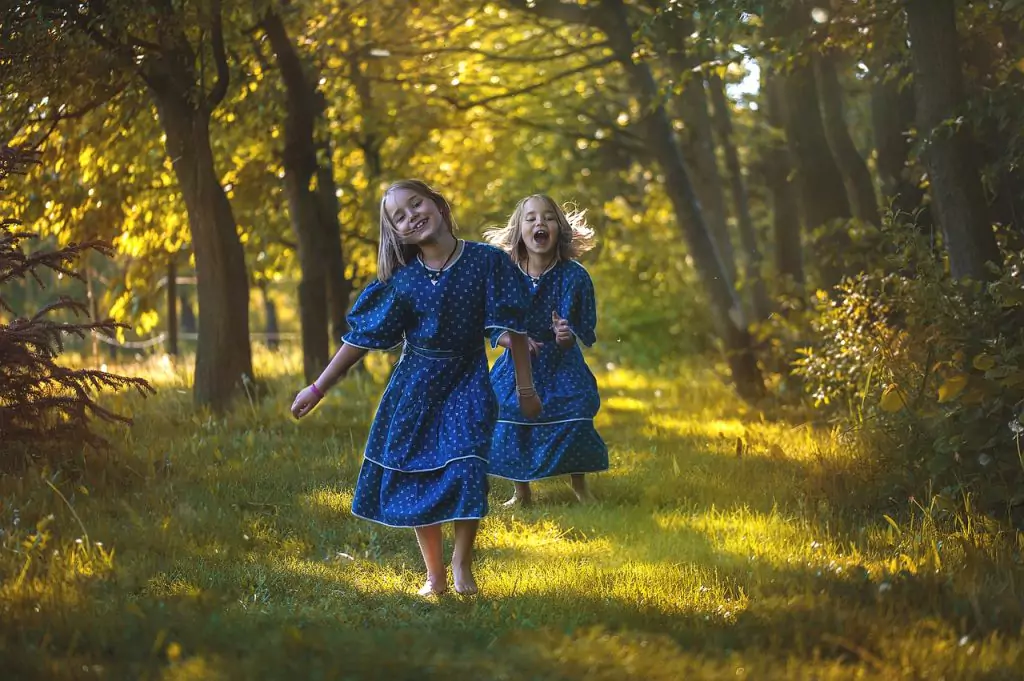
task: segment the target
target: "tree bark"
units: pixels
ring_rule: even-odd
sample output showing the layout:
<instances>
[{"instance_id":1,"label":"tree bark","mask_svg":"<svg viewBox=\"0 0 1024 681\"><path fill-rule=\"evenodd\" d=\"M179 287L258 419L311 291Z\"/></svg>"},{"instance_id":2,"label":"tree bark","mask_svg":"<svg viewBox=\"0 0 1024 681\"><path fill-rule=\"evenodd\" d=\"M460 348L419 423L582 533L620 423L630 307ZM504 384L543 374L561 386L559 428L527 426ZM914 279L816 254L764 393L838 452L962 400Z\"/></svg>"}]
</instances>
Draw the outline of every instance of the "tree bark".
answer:
<instances>
[{"instance_id":1,"label":"tree bark","mask_svg":"<svg viewBox=\"0 0 1024 681\"><path fill-rule=\"evenodd\" d=\"M758 321L766 320L771 312L771 302L768 295L762 271L763 255L758 245L756 232L750 212L748 191L733 136L730 108L722 79L716 75L712 75L708 80L714 114L713 120L726 162L742 248L743 260L746 269L745 276L751 291L752 306L755 317Z\"/></svg>"},{"instance_id":2,"label":"tree bark","mask_svg":"<svg viewBox=\"0 0 1024 681\"><path fill-rule=\"evenodd\" d=\"M836 55L815 53L812 58L815 83L819 96L820 115L829 148L841 174L849 204L855 217L870 224L879 225L880 220L876 196L872 178L865 162L851 138L844 116L844 96L836 68Z\"/></svg>"},{"instance_id":3,"label":"tree bark","mask_svg":"<svg viewBox=\"0 0 1024 681\"><path fill-rule=\"evenodd\" d=\"M166 353L172 357L177 357L179 353L178 334L177 293L177 270L175 254L169 254L167 269L166 300L167 308L166 329Z\"/></svg>"},{"instance_id":4,"label":"tree bark","mask_svg":"<svg viewBox=\"0 0 1024 681\"><path fill-rule=\"evenodd\" d=\"M165 72L148 79L166 139L165 146L172 163L186 205L195 255L199 306L199 333L194 380L194 398L197 405L208 406L218 411L225 409L242 382L253 378L248 318L249 291L243 252L230 204L221 185L215 167L209 132L209 112L203 103L196 102L196 93L187 86L194 86L195 78L179 71L184 60L168 57L161 62Z\"/></svg>"},{"instance_id":5,"label":"tree bark","mask_svg":"<svg viewBox=\"0 0 1024 681\"><path fill-rule=\"evenodd\" d=\"M983 280L991 278L986 262L1000 263L1000 256L988 216L973 140L966 123L960 124L957 117L965 110L963 77L954 0L907 0L906 7L914 76L918 128L925 139L924 158L928 172L934 215L942 230L953 277Z\"/></svg>"},{"instance_id":6,"label":"tree bark","mask_svg":"<svg viewBox=\"0 0 1024 681\"><path fill-rule=\"evenodd\" d=\"M291 225L296 238L301 277L298 287L304 374L306 382L312 382L329 362L327 243L321 221L321 206L313 184L319 179L314 135L316 118L321 107L321 101L304 70L299 56L279 15L271 12L263 19L263 27L275 54L286 92L286 111L283 158L285 188Z\"/></svg>"},{"instance_id":7,"label":"tree bark","mask_svg":"<svg viewBox=\"0 0 1024 681\"><path fill-rule=\"evenodd\" d=\"M646 115L644 123L646 142L649 152L658 162L666 176L666 189L675 212L677 223L681 228L711 302L713 318L718 332L723 341L733 380L740 395L749 399L762 396L764 386L738 296L712 239L668 115L659 97L659 90L648 64L632 60L635 48L626 8L621 0L603 0L597 17L616 57L628 74L630 83Z\"/></svg>"},{"instance_id":8,"label":"tree bark","mask_svg":"<svg viewBox=\"0 0 1024 681\"><path fill-rule=\"evenodd\" d=\"M873 135L878 171L884 203L898 215L911 216L920 208L924 193L912 176L913 169L908 166L911 145L908 133L913 125L915 113L913 90L908 87L901 88L898 75L884 72L886 60L882 54L872 67L873 81L870 94Z\"/></svg>"},{"instance_id":9,"label":"tree bark","mask_svg":"<svg viewBox=\"0 0 1024 681\"><path fill-rule=\"evenodd\" d=\"M762 174L771 195L775 264L777 273L784 280L783 293L792 294L803 297L806 280L804 271L800 216L794 187L791 180L792 170L782 127L779 77L765 67L762 73L762 86L766 119L771 129L777 133L770 136L767 147L763 153Z\"/></svg>"},{"instance_id":10,"label":"tree bark","mask_svg":"<svg viewBox=\"0 0 1024 681\"><path fill-rule=\"evenodd\" d=\"M182 333L195 334L198 330L197 319L190 299L185 289L180 289L178 295L180 306L180 315L181 319L180 324Z\"/></svg>"},{"instance_id":11,"label":"tree bark","mask_svg":"<svg viewBox=\"0 0 1024 681\"><path fill-rule=\"evenodd\" d=\"M708 108L708 97L702 72L692 72L699 63L699 58L689 52L687 42L695 27L692 17L678 19L670 12L660 17L660 39L666 45L669 65L676 80L678 92L675 97L676 114L683 123L683 129L678 133L684 162L689 170L705 220L730 282L736 283L736 258L728 227L723 180L719 169L714 140L713 125Z\"/></svg>"},{"instance_id":12,"label":"tree bark","mask_svg":"<svg viewBox=\"0 0 1024 681\"><path fill-rule=\"evenodd\" d=\"M280 344L279 337L279 324L276 304L270 295L265 281L259 285L264 310L264 314L266 341L266 345L269 350L277 350Z\"/></svg>"},{"instance_id":13,"label":"tree bark","mask_svg":"<svg viewBox=\"0 0 1024 681\"><path fill-rule=\"evenodd\" d=\"M333 173L332 147L329 141L324 141L320 146L320 154L317 172L317 194L320 223L325 243L326 266L328 286L328 309L331 325L331 336L335 346L340 347L342 338L348 331L347 314L353 286L346 274L346 263L339 216L340 212L336 185Z\"/></svg>"}]
</instances>

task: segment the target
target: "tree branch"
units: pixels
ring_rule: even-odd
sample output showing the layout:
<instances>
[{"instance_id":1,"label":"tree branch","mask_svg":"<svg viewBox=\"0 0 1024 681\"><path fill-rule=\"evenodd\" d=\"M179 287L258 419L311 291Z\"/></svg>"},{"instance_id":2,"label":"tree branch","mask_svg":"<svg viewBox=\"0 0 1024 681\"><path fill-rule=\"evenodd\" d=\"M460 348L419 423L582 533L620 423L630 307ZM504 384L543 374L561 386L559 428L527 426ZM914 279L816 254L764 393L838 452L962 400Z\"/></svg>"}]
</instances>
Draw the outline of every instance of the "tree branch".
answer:
<instances>
[{"instance_id":1,"label":"tree branch","mask_svg":"<svg viewBox=\"0 0 1024 681\"><path fill-rule=\"evenodd\" d=\"M543 87L564 79L595 68L608 65L616 61L614 57L607 57L600 60L558 73L546 80L531 84L519 89L488 97L475 101L460 103L453 97L444 98L458 110L467 110L479 106L485 106L494 102L515 97L523 94L527 94Z\"/></svg>"},{"instance_id":2,"label":"tree branch","mask_svg":"<svg viewBox=\"0 0 1024 681\"><path fill-rule=\"evenodd\" d=\"M490 60L511 63L540 63L552 61L576 54L583 53L590 50L608 46L608 42L598 42L543 56L516 56L479 49L452 47L429 48L421 50L411 49L407 50L395 49L390 50L391 54L401 56L424 56L438 54L467 54L480 56Z\"/></svg>"},{"instance_id":3,"label":"tree branch","mask_svg":"<svg viewBox=\"0 0 1024 681\"><path fill-rule=\"evenodd\" d=\"M560 0L505 0L505 4L517 10L546 18L574 24L597 26L596 20L597 10L589 6L582 6L574 2L564 2Z\"/></svg>"},{"instance_id":4,"label":"tree branch","mask_svg":"<svg viewBox=\"0 0 1024 681\"><path fill-rule=\"evenodd\" d=\"M207 98L208 109L213 110L222 102L226 95L229 87L230 75L225 47L223 31L223 21L221 5L221 0L213 0L212 5L213 20L212 33L212 44L217 76L217 80Z\"/></svg>"}]
</instances>

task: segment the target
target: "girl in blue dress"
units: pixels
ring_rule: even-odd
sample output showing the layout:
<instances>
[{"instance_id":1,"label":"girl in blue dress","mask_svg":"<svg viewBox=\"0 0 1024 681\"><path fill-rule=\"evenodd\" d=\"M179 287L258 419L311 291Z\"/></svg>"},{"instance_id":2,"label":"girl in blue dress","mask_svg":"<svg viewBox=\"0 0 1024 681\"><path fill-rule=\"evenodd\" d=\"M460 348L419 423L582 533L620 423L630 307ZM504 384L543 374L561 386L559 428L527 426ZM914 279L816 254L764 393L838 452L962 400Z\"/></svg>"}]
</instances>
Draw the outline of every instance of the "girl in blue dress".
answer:
<instances>
[{"instance_id":1,"label":"girl in blue dress","mask_svg":"<svg viewBox=\"0 0 1024 681\"><path fill-rule=\"evenodd\" d=\"M414 528L427 571L427 580L419 593L441 595L448 588L443 556L441 523L454 522L455 545L451 561L455 591L468 596L478 591L472 572L473 547L479 521L487 512L487 459L498 408L489 382L484 340L489 330L507 331L511 344L520 418L536 418L542 407L532 383L529 348L522 324L528 297L526 287L505 254L493 246L456 239L449 204L440 194L421 181L407 180L394 183L382 198L377 280L366 286L347 317L351 329L342 346L319 378L298 394L290 410L297 419L306 415L367 351L404 348L380 402L371 428L353 499L352 514L389 526Z\"/></svg>"},{"instance_id":2,"label":"girl in blue dress","mask_svg":"<svg viewBox=\"0 0 1024 681\"><path fill-rule=\"evenodd\" d=\"M581 502L593 501L584 474L608 469L608 450L592 423L601 405L596 380L586 364L579 343L590 346L595 342L596 306L592 278L575 259L592 245L593 232L585 224L583 212L572 211L568 216L549 196L538 194L520 200L506 227L490 231L486 237L507 252L518 266L517 276L530 288L531 301L526 319L536 388L544 405L544 416L523 418L516 406L515 368L509 352L505 352L491 369L491 380L500 405L490 458L490 474L515 482L515 494L505 505L531 503L530 481L569 474L573 491ZM497 330L498 344L508 348L513 337Z\"/></svg>"}]
</instances>

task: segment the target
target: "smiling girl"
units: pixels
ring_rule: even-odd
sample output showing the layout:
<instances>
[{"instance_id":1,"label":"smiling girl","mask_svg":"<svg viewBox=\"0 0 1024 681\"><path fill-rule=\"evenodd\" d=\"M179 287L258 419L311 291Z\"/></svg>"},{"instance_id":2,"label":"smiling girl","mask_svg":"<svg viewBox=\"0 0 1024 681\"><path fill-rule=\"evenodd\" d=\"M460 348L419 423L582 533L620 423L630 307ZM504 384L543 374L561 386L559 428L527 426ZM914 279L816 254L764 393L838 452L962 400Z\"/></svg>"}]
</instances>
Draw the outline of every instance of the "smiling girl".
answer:
<instances>
[{"instance_id":1,"label":"smiling girl","mask_svg":"<svg viewBox=\"0 0 1024 681\"><path fill-rule=\"evenodd\" d=\"M499 401L499 413L490 460L490 474L515 481L515 494L506 504L531 503L530 481L569 474L571 487L580 502L593 501L584 474L608 469L608 449L592 423L601 405L597 384L584 359L579 343L589 347L595 342L596 306L593 284L588 273L575 259L592 246L593 232L585 223L583 212L566 212L547 195L537 194L520 200L506 227L490 231L486 237L509 254L518 267L518 276L530 289L530 304L525 320L531 354L535 354L533 372L536 388L545 408L542 418L520 416L516 407L514 362L510 352L503 353L491 371L492 384ZM497 343L508 348L515 337L501 331Z\"/></svg>"}]
</instances>

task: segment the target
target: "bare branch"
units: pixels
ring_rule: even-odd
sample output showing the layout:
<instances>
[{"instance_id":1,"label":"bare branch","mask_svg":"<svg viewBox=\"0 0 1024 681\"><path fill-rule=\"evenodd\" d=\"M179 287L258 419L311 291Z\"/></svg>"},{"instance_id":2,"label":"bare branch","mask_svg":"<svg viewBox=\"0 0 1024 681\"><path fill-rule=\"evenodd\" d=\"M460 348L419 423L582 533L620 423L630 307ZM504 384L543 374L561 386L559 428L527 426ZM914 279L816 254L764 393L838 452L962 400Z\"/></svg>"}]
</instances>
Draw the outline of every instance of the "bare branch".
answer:
<instances>
[{"instance_id":1,"label":"bare branch","mask_svg":"<svg viewBox=\"0 0 1024 681\"><path fill-rule=\"evenodd\" d=\"M518 10L535 15L568 23L596 26L597 9L590 6L582 6L574 2L564 2L560 0L505 0L506 4Z\"/></svg>"},{"instance_id":2,"label":"bare branch","mask_svg":"<svg viewBox=\"0 0 1024 681\"><path fill-rule=\"evenodd\" d=\"M390 49L391 54L401 56L424 56L438 54L467 54L480 56L490 60L511 63L541 63L553 61L569 56L608 46L608 42L597 42L541 56L518 56L478 49L454 47L444 47L420 49Z\"/></svg>"},{"instance_id":3,"label":"bare branch","mask_svg":"<svg viewBox=\"0 0 1024 681\"><path fill-rule=\"evenodd\" d=\"M569 77L616 62L613 57L607 57L595 62L591 62L575 68L560 72L548 79L511 91L474 101L461 103L453 97L445 97L447 101L460 110L467 110L479 106L485 106L491 103L529 93Z\"/></svg>"},{"instance_id":4,"label":"bare branch","mask_svg":"<svg viewBox=\"0 0 1024 681\"><path fill-rule=\"evenodd\" d=\"M216 108L223 100L227 93L230 79L230 71L228 66L223 33L223 21L221 5L221 0L212 0L212 18L213 22L212 31L212 45L217 75L217 79L207 99L209 110Z\"/></svg>"}]
</instances>

